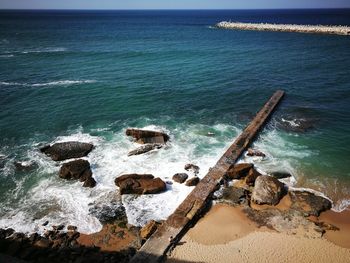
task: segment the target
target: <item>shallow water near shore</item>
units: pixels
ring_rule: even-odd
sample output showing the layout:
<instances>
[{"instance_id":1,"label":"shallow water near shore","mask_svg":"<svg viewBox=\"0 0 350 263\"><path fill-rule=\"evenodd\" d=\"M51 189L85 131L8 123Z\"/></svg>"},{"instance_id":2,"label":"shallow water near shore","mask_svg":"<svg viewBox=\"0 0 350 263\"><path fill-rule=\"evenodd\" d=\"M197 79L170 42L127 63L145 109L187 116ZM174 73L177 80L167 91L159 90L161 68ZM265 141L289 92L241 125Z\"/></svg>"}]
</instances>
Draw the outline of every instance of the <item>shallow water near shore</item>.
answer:
<instances>
[{"instance_id":1,"label":"shallow water near shore","mask_svg":"<svg viewBox=\"0 0 350 263\"><path fill-rule=\"evenodd\" d=\"M43 231L42 223L48 220L52 224L63 223L77 225L82 233L98 232L101 228L101 224L92 210L116 199L117 190L113 179L124 173L151 173L169 182L174 173L183 172L185 163L193 163L200 166L199 176L203 177L268 98L277 89L284 89L287 94L275 115L253 145L266 154L267 159L247 158L263 171L286 171L294 176L288 183L297 187L308 187L323 192L334 201L334 209L340 211L350 205L350 166L348 161L350 140L350 38L345 36L311 35L292 33L219 30L209 27L220 21L227 20L246 22L329 24L350 25L350 10L316 10L266 11L131 11L109 12L0 12L0 227L12 227L19 231ZM97 186L92 189L82 188L81 183L64 181L58 178L59 165L40 153L38 147L46 143L72 140L92 142L96 147L86 159L90 161ZM126 195L123 200L131 224L142 225L151 219L165 219L193 188L174 183L167 185L167 191L161 194L137 197ZM134 127L162 130L170 134L171 139L166 147L144 155L127 157L127 153L138 146L125 136L126 127ZM19 171L13 161L36 163L31 169Z\"/></svg>"}]
</instances>

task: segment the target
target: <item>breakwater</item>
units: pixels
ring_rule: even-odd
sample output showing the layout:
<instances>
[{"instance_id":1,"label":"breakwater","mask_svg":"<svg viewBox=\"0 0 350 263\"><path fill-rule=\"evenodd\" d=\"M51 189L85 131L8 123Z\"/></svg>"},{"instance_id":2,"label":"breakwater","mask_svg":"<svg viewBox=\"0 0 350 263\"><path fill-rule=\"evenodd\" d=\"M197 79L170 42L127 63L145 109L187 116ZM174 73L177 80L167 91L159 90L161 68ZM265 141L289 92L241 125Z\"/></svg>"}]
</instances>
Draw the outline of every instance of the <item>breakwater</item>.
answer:
<instances>
[{"instance_id":1,"label":"breakwater","mask_svg":"<svg viewBox=\"0 0 350 263\"><path fill-rule=\"evenodd\" d=\"M286 24L279 24L257 23L249 23L231 22L223 21L216 24L215 26L218 28L228 29L243 30L267 31L291 32L305 33L324 34L350 35L350 26L339 26L317 25L308 25Z\"/></svg>"}]
</instances>

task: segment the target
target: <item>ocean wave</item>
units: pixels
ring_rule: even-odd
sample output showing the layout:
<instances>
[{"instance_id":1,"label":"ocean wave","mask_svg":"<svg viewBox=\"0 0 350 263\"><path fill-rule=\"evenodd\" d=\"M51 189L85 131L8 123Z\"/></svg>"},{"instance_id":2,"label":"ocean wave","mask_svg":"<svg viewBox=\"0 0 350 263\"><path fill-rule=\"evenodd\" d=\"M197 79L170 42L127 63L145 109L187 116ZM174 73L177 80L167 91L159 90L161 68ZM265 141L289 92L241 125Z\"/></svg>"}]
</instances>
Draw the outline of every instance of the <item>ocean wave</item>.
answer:
<instances>
[{"instance_id":1,"label":"ocean wave","mask_svg":"<svg viewBox=\"0 0 350 263\"><path fill-rule=\"evenodd\" d=\"M59 81L55 81L43 83L28 83L10 82L3 82L5 81L0 82L0 85L9 86L20 86L35 87L54 86L65 86L81 84L86 84L95 83L98 81L94 80L61 80Z\"/></svg>"},{"instance_id":2,"label":"ocean wave","mask_svg":"<svg viewBox=\"0 0 350 263\"><path fill-rule=\"evenodd\" d=\"M35 49L20 51L16 51L16 53L26 54L33 53L50 53L63 52L67 51L67 49L62 47L59 47L55 48L47 48L39 49Z\"/></svg>"},{"instance_id":3,"label":"ocean wave","mask_svg":"<svg viewBox=\"0 0 350 263\"><path fill-rule=\"evenodd\" d=\"M0 58L10 58L15 56L12 54L2 54L1 53Z\"/></svg>"},{"instance_id":4,"label":"ocean wave","mask_svg":"<svg viewBox=\"0 0 350 263\"><path fill-rule=\"evenodd\" d=\"M336 212L341 212L345 210L350 208L350 199L343 199L338 201L334 204L333 205L332 210Z\"/></svg>"}]
</instances>

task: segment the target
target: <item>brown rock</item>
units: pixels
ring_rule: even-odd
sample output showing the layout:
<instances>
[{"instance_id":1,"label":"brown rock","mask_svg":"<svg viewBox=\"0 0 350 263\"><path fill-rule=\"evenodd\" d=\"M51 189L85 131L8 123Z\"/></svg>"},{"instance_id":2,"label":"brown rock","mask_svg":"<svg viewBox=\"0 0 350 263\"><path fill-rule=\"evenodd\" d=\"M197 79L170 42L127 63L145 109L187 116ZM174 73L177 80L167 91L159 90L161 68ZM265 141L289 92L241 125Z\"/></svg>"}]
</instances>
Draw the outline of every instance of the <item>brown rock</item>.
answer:
<instances>
[{"instance_id":1,"label":"brown rock","mask_svg":"<svg viewBox=\"0 0 350 263\"><path fill-rule=\"evenodd\" d=\"M274 205L278 204L284 192L284 184L277 180L276 178L265 175L261 175L256 178L255 183L254 190L253 188L251 199L252 201L258 204L265 204Z\"/></svg>"},{"instance_id":2,"label":"brown rock","mask_svg":"<svg viewBox=\"0 0 350 263\"><path fill-rule=\"evenodd\" d=\"M42 147L40 151L51 157L54 161L60 161L73 158L79 158L88 155L93 148L93 145L89 143L75 142L64 142L60 143L56 143L51 146L50 145Z\"/></svg>"},{"instance_id":3,"label":"brown rock","mask_svg":"<svg viewBox=\"0 0 350 263\"><path fill-rule=\"evenodd\" d=\"M192 178L187 180L185 184L187 186L194 186L198 184L200 180L198 177L194 177Z\"/></svg>"},{"instance_id":4,"label":"brown rock","mask_svg":"<svg viewBox=\"0 0 350 263\"><path fill-rule=\"evenodd\" d=\"M186 173L175 173L177 174L173 175L172 179L176 182L180 183L184 183L187 180L188 176Z\"/></svg>"},{"instance_id":5,"label":"brown rock","mask_svg":"<svg viewBox=\"0 0 350 263\"><path fill-rule=\"evenodd\" d=\"M231 186L233 187L225 187L223 190L222 196L218 201L222 203L226 203L232 205L238 205L244 203L246 200L247 192L245 189L237 187Z\"/></svg>"},{"instance_id":6,"label":"brown rock","mask_svg":"<svg viewBox=\"0 0 350 263\"><path fill-rule=\"evenodd\" d=\"M76 160L66 163L63 164L59 172L59 174L60 178L67 179L80 179L80 178L84 179L83 181L92 176L91 167L90 169L90 164L88 161L81 159L77 160Z\"/></svg>"},{"instance_id":7,"label":"brown rock","mask_svg":"<svg viewBox=\"0 0 350 263\"><path fill-rule=\"evenodd\" d=\"M120 194L154 194L159 193L166 190L166 183L159 178L154 178L154 176L149 174L126 174L128 175L123 175L115 179L115 184L120 188Z\"/></svg>"},{"instance_id":8,"label":"brown rock","mask_svg":"<svg viewBox=\"0 0 350 263\"><path fill-rule=\"evenodd\" d=\"M331 201L321 196L316 195L313 193L306 191L289 191L289 194L291 198L292 204L291 208L299 211L304 213L306 215L310 215L319 216L320 213L324 211L329 210L332 206L332 205Z\"/></svg>"},{"instance_id":9,"label":"brown rock","mask_svg":"<svg viewBox=\"0 0 350 263\"><path fill-rule=\"evenodd\" d=\"M258 150L250 148L247 150L247 156L255 156L262 157L266 157L266 155L262 152Z\"/></svg>"},{"instance_id":10,"label":"brown rock","mask_svg":"<svg viewBox=\"0 0 350 263\"><path fill-rule=\"evenodd\" d=\"M88 187L92 188L96 186L96 182L94 178L92 177L90 177L86 179L83 185L83 187Z\"/></svg>"},{"instance_id":11,"label":"brown rock","mask_svg":"<svg viewBox=\"0 0 350 263\"><path fill-rule=\"evenodd\" d=\"M153 144L147 144L136 149L129 152L128 155L129 156L138 155L151 151L155 149L159 149L163 146L160 144L155 143Z\"/></svg>"},{"instance_id":12,"label":"brown rock","mask_svg":"<svg viewBox=\"0 0 350 263\"><path fill-rule=\"evenodd\" d=\"M158 223L153 220L152 220L148 222L145 226L141 228L140 233L142 239L148 239L156 230L158 225L156 224Z\"/></svg>"},{"instance_id":13,"label":"brown rock","mask_svg":"<svg viewBox=\"0 0 350 263\"><path fill-rule=\"evenodd\" d=\"M68 231L76 231L77 229L77 227L72 225L68 225L67 228Z\"/></svg>"},{"instance_id":14,"label":"brown rock","mask_svg":"<svg viewBox=\"0 0 350 263\"><path fill-rule=\"evenodd\" d=\"M248 173L253 166L253 164L249 163L241 163L237 164L232 167L226 172L225 177L231 179L239 179L248 175Z\"/></svg>"},{"instance_id":15,"label":"brown rock","mask_svg":"<svg viewBox=\"0 0 350 263\"><path fill-rule=\"evenodd\" d=\"M33 244L37 247L44 248L48 248L51 244L51 243L48 239L41 237L43 238L41 238Z\"/></svg>"},{"instance_id":16,"label":"brown rock","mask_svg":"<svg viewBox=\"0 0 350 263\"><path fill-rule=\"evenodd\" d=\"M250 186L254 186L255 182L255 181L259 175L260 177L261 175L258 171L253 168L249 170L249 172L245 179L246 184Z\"/></svg>"},{"instance_id":17,"label":"brown rock","mask_svg":"<svg viewBox=\"0 0 350 263\"><path fill-rule=\"evenodd\" d=\"M190 171L190 170L194 172L196 174L198 173L200 168L199 167L199 166L192 164L186 164L184 168L186 171Z\"/></svg>"},{"instance_id":18,"label":"brown rock","mask_svg":"<svg viewBox=\"0 0 350 263\"><path fill-rule=\"evenodd\" d=\"M126 135L135 138L136 142L143 144L148 143L164 144L165 143L169 140L170 137L166 134L162 132L152 131L147 130L135 129L128 128L126 131Z\"/></svg>"}]
</instances>

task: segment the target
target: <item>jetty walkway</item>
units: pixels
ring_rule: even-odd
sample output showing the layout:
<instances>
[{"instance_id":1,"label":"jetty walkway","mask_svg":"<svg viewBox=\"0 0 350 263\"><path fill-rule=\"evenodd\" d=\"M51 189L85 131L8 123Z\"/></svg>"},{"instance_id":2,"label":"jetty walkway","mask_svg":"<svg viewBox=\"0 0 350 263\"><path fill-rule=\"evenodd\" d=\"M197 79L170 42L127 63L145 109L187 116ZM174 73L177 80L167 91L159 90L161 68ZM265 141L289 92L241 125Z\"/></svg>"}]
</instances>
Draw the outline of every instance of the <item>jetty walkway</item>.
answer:
<instances>
[{"instance_id":1,"label":"jetty walkway","mask_svg":"<svg viewBox=\"0 0 350 263\"><path fill-rule=\"evenodd\" d=\"M227 150L219 160L214 167L210 168L207 174L198 184L168 219L159 226L157 230L144 244L131 260L132 263L141 263L159 262L171 247L177 243L189 227L207 206L209 198L216 189L220 181L228 170L233 166L242 154L252 142L267 120L273 112L284 95L284 91L278 90L273 95L262 108L251 122Z\"/></svg>"},{"instance_id":2,"label":"jetty walkway","mask_svg":"<svg viewBox=\"0 0 350 263\"><path fill-rule=\"evenodd\" d=\"M225 29L243 30L266 31L292 32L304 33L325 34L350 35L350 26L313 25L307 25L285 24L279 24L257 23L251 23L231 22L223 21L216 24L215 27Z\"/></svg>"}]
</instances>

